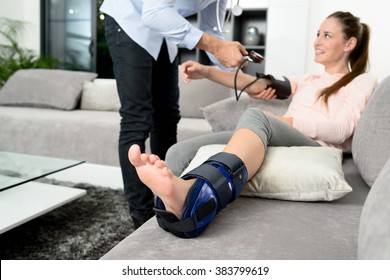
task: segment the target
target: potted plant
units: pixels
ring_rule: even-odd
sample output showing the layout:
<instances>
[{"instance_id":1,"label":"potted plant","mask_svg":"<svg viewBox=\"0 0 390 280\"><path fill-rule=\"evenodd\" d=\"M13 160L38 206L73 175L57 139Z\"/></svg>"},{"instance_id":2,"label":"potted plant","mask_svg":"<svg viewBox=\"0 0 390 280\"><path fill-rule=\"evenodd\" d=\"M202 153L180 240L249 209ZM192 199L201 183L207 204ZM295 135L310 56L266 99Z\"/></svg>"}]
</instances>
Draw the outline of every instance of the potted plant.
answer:
<instances>
[{"instance_id":1,"label":"potted plant","mask_svg":"<svg viewBox=\"0 0 390 280\"><path fill-rule=\"evenodd\" d=\"M25 28L26 22L11 19L3 17L0 17L0 89L10 76L15 72L20 69L43 68L57 68L61 63L59 60L50 56L37 56L32 50L21 47L18 42L19 37Z\"/></svg>"}]
</instances>

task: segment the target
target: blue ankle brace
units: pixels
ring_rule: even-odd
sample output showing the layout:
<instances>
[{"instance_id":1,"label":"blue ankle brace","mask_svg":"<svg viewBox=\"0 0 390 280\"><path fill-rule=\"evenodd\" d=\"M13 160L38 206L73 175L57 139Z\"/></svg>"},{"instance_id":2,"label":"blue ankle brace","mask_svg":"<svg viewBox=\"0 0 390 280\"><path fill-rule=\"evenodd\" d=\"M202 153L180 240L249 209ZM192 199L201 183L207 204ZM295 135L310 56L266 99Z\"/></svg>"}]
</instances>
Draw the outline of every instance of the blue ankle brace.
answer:
<instances>
[{"instance_id":1,"label":"blue ankle brace","mask_svg":"<svg viewBox=\"0 0 390 280\"><path fill-rule=\"evenodd\" d=\"M248 178L246 167L238 157L232 154L222 152L211 157L201 165L183 176L182 179L188 179L195 178L197 179L191 188L186 200L180 220L172 213L166 210L164 205L160 198L157 197L155 210L158 223L160 227L179 237L186 238L196 237L204 231L220 210L224 208L239 196Z\"/></svg>"}]
</instances>

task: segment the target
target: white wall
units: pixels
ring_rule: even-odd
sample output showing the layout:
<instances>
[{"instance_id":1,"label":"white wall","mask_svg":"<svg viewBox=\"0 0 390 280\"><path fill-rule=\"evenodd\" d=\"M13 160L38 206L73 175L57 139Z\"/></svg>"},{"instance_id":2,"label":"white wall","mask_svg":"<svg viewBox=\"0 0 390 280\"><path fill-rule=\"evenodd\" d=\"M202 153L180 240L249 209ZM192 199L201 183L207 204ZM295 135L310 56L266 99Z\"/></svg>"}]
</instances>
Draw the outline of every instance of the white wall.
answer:
<instances>
[{"instance_id":1,"label":"white wall","mask_svg":"<svg viewBox=\"0 0 390 280\"><path fill-rule=\"evenodd\" d=\"M337 10L348 11L361 19L361 21L367 23L371 28L370 57L370 73L377 77L379 81L390 75L390 54L388 50L390 50L390 39L389 35L390 17L388 9L388 5L386 1L378 0L310 0L309 15L309 23L307 41L308 58L314 58L314 53L313 44L319 26L325 17ZM306 72L318 72L322 68L313 62L313 59L308 59L306 63Z\"/></svg>"},{"instance_id":2,"label":"white wall","mask_svg":"<svg viewBox=\"0 0 390 280\"><path fill-rule=\"evenodd\" d=\"M305 73L306 60L307 54L306 43L309 10L308 12L309 0L270 0L269 3L267 17L267 32L265 56L265 72L277 75L293 76Z\"/></svg>"},{"instance_id":3,"label":"white wall","mask_svg":"<svg viewBox=\"0 0 390 280\"><path fill-rule=\"evenodd\" d=\"M20 42L23 47L28 48L34 50L38 54L40 51L40 0L0 0L0 17L5 17L13 19L20 20L27 22L24 34L20 39Z\"/></svg>"},{"instance_id":4,"label":"white wall","mask_svg":"<svg viewBox=\"0 0 390 280\"><path fill-rule=\"evenodd\" d=\"M388 29L390 25L390 18L387 7L386 1L380 0L309 0L309 14L306 43L302 42L302 48L307 50L307 55L305 61L305 72L311 72L316 73L322 71L322 67L313 63L314 54L313 43L319 26L326 16L337 10L349 11L359 17L371 27L372 33L370 52L371 68L370 72L381 80L390 74L390 57L389 53L390 45L390 36L388 36ZM18 19L30 22L27 32L23 38L22 45L39 52L40 48L40 0L0 0L0 16L5 16L11 18ZM271 6L273 1L282 1L280 0L240 0L244 7L247 3L251 6L257 3L262 6L268 2ZM281 19L279 24L284 25L289 24ZM279 55L290 55L286 49L286 53L282 53ZM295 1L293 0L284 0L287 1Z\"/></svg>"}]
</instances>

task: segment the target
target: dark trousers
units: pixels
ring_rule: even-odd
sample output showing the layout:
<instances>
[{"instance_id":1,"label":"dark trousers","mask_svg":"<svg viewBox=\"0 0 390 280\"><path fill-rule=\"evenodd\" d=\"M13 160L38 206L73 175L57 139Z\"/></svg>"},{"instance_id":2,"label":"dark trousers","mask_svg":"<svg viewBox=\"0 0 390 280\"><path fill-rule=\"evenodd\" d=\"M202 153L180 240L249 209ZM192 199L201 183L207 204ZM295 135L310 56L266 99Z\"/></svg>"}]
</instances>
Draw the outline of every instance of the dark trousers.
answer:
<instances>
[{"instance_id":1,"label":"dark trousers","mask_svg":"<svg viewBox=\"0 0 390 280\"><path fill-rule=\"evenodd\" d=\"M105 33L114 67L114 72L121 104L120 113L121 119L119 141L119 156L123 179L125 196L129 206L131 217L141 220L150 217L154 203L154 194L139 179L134 168L129 161L128 156L129 147L133 144L138 144L144 153L146 139L150 137L151 152L164 159L166 152L170 146L177 142L177 125L180 119L179 105L178 70L178 59L170 63L165 41L162 46L157 61L144 49L134 42L111 17L107 16L105 24Z\"/></svg>"}]
</instances>

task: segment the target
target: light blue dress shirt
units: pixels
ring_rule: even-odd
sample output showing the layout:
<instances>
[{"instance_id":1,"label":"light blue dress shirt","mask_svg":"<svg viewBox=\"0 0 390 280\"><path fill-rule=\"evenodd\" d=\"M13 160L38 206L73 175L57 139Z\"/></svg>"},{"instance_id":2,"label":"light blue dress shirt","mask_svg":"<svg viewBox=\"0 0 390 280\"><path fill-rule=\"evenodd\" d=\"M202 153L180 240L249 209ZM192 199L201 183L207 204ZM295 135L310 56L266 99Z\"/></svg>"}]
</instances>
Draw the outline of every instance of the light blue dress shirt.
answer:
<instances>
[{"instance_id":1,"label":"light blue dress shirt","mask_svg":"<svg viewBox=\"0 0 390 280\"><path fill-rule=\"evenodd\" d=\"M113 17L125 32L138 44L142 47L155 59L158 57L164 38L166 39L170 60L172 63L178 52L177 47L184 47L191 50L196 46L205 31L206 32L219 38L223 39L223 35L217 28L218 24L216 16L217 12L217 0L105 0L101 6L100 11ZM221 23L225 17L225 11L228 0L220 0L218 13ZM192 15L199 12L200 20L200 24L199 28L192 25L185 17ZM208 54L212 61L216 62L214 57Z\"/></svg>"}]
</instances>

